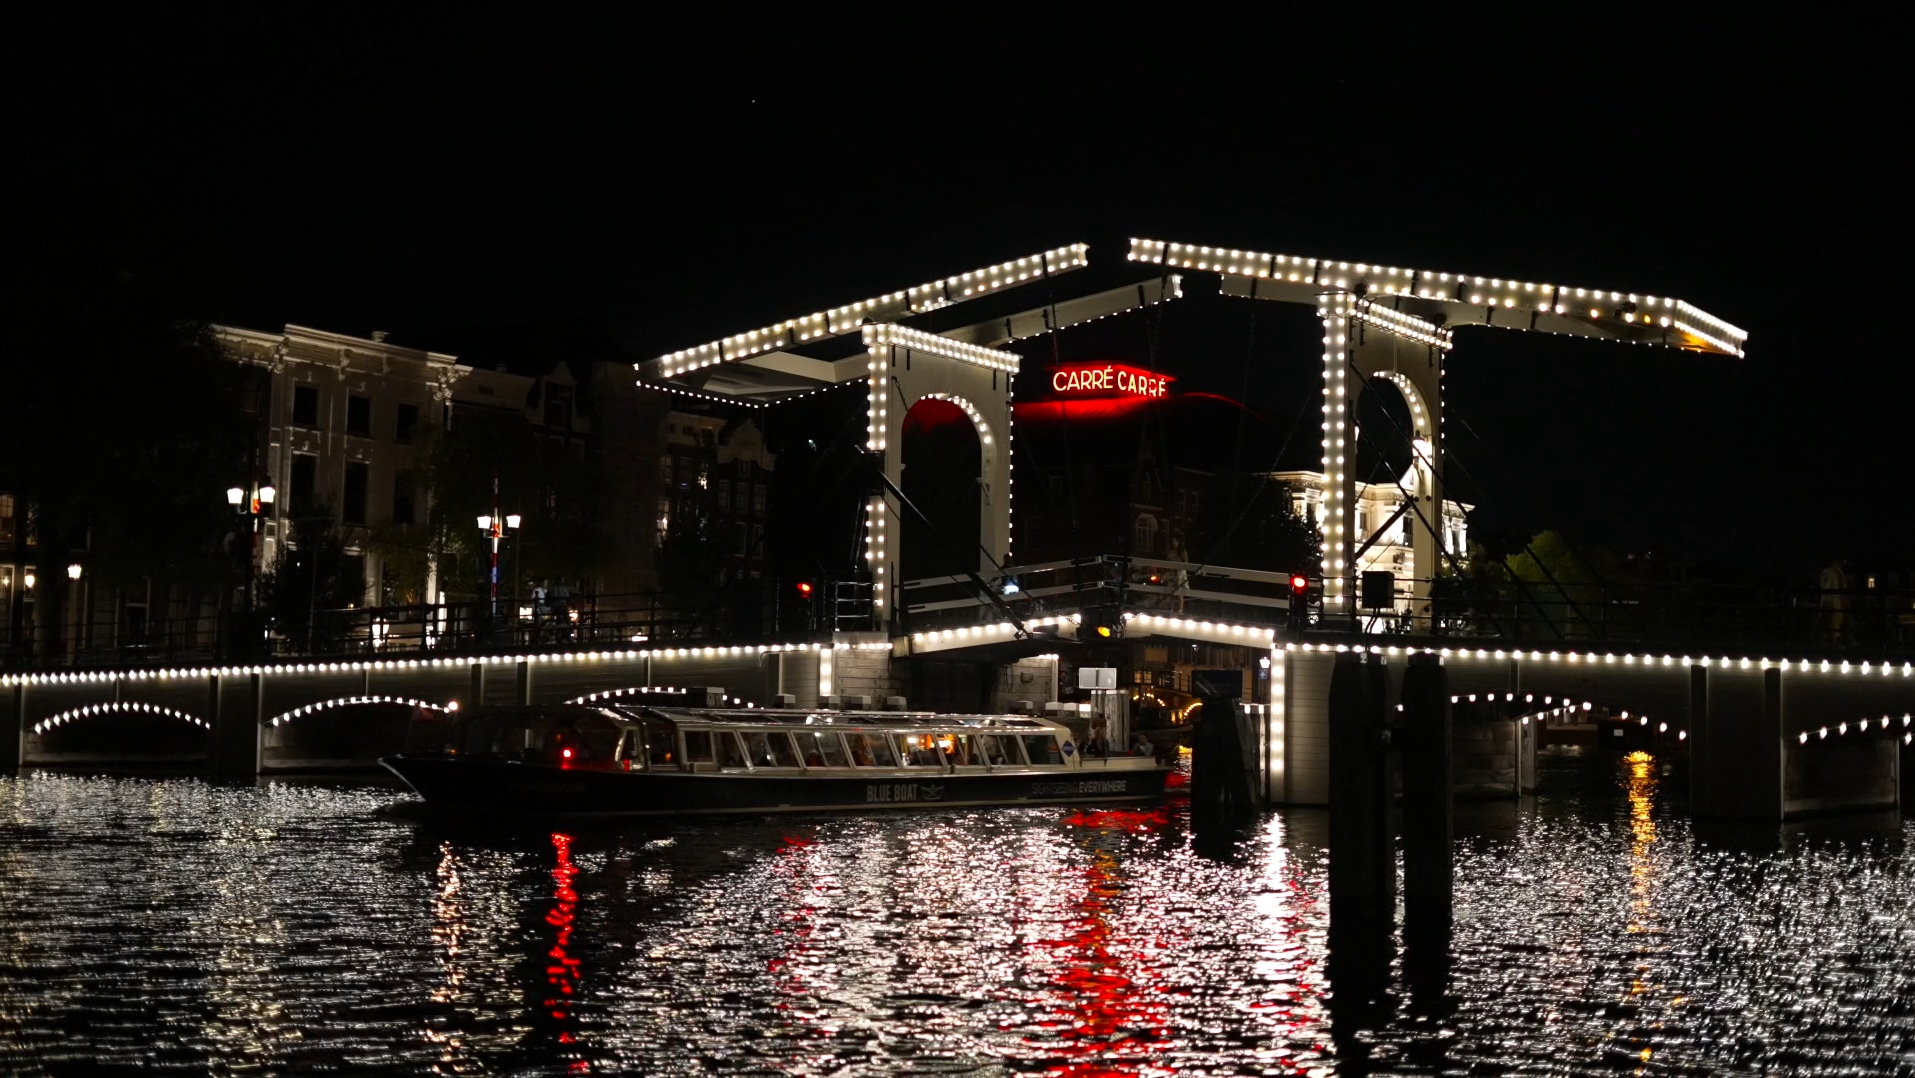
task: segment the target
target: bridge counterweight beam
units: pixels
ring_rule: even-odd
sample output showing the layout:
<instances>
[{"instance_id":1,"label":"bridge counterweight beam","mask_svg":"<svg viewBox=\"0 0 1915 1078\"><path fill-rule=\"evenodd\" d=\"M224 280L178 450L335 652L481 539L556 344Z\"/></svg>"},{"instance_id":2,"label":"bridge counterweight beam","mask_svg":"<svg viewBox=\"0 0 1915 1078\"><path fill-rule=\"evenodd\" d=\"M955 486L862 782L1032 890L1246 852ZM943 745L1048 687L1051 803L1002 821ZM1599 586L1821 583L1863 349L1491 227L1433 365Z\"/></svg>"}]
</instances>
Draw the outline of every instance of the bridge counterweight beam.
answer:
<instances>
[{"instance_id":1,"label":"bridge counterweight beam","mask_svg":"<svg viewBox=\"0 0 1915 1078\"><path fill-rule=\"evenodd\" d=\"M482 660L472 663L470 670L470 678L469 689L471 706L477 706L485 704L486 682L486 673L485 664Z\"/></svg>"},{"instance_id":2,"label":"bridge counterweight beam","mask_svg":"<svg viewBox=\"0 0 1915 1078\"><path fill-rule=\"evenodd\" d=\"M525 661L521 661L516 664L515 675L515 702L522 706L528 706L532 703L533 679L531 664Z\"/></svg>"}]
</instances>

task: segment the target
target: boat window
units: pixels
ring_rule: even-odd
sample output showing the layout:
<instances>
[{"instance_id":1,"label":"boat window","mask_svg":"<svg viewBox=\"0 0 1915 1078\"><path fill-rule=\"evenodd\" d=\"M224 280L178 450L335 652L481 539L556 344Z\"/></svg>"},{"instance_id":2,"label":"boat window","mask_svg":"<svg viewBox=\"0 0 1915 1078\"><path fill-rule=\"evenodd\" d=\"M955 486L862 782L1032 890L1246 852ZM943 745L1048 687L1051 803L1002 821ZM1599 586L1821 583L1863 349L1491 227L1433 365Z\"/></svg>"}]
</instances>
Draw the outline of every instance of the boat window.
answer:
<instances>
[{"instance_id":1,"label":"boat window","mask_svg":"<svg viewBox=\"0 0 1915 1078\"><path fill-rule=\"evenodd\" d=\"M994 735L980 735L978 739L984 762L994 766L1014 765L1022 762L1018 751L1016 739L1008 736Z\"/></svg>"},{"instance_id":2,"label":"boat window","mask_svg":"<svg viewBox=\"0 0 1915 1078\"><path fill-rule=\"evenodd\" d=\"M847 760L838 732L809 731L800 735L800 746L804 751L806 765L816 767L847 767Z\"/></svg>"},{"instance_id":3,"label":"boat window","mask_svg":"<svg viewBox=\"0 0 1915 1078\"><path fill-rule=\"evenodd\" d=\"M854 764L860 766L898 767L890 741L880 734L847 733L846 737Z\"/></svg>"},{"instance_id":4,"label":"boat window","mask_svg":"<svg viewBox=\"0 0 1915 1078\"><path fill-rule=\"evenodd\" d=\"M745 767L745 758L741 750L738 738L730 731L715 731L714 740L719 753L719 764L721 768L734 768L741 769Z\"/></svg>"},{"instance_id":5,"label":"boat window","mask_svg":"<svg viewBox=\"0 0 1915 1078\"><path fill-rule=\"evenodd\" d=\"M1054 737L1048 734L1029 734L1020 736L1027 752L1029 761L1034 764L1059 764L1063 762Z\"/></svg>"},{"instance_id":6,"label":"boat window","mask_svg":"<svg viewBox=\"0 0 1915 1078\"><path fill-rule=\"evenodd\" d=\"M675 731L669 724L654 719L646 721L644 729L647 748L647 756L649 767L670 767L675 761Z\"/></svg>"},{"instance_id":7,"label":"boat window","mask_svg":"<svg viewBox=\"0 0 1915 1078\"><path fill-rule=\"evenodd\" d=\"M685 735L685 751L688 762L709 764L714 762L712 736L709 731L687 731Z\"/></svg>"},{"instance_id":8,"label":"boat window","mask_svg":"<svg viewBox=\"0 0 1915 1078\"><path fill-rule=\"evenodd\" d=\"M584 718L567 725L555 740L573 747L575 762L608 762L613 760L621 732L617 725L598 718Z\"/></svg>"},{"instance_id":9,"label":"boat window","mask_svg":"<svg viewBox=\"0 0 1915 1078\"><path fill-rule=\"evenodd\" d=\"M974 735L964 734L943 734L938 739L948 761L955 766L970 766L983 763L974 743Z\"/></svg>"},{"instance_id":10,"label":"boat window","mask_svg":"<svg viewBox=\"0 0 1915 1078\"><path fill-rule=\"evenodd\" d=\"M933 735L895 735L901 759L906 766L942 766L942 761Z\"/></svg>"},{"instance_id":11,"label":"boat window","mask_svg":"<svg viewBox=\"0 0 1915 1078\"><path fill-rule=\"evenodd\" d=\"M790 741L789 735L782 731L753 731L743 734L749 759L754 767L798 767L798 760Z\"/></svg>"}]
</instances>

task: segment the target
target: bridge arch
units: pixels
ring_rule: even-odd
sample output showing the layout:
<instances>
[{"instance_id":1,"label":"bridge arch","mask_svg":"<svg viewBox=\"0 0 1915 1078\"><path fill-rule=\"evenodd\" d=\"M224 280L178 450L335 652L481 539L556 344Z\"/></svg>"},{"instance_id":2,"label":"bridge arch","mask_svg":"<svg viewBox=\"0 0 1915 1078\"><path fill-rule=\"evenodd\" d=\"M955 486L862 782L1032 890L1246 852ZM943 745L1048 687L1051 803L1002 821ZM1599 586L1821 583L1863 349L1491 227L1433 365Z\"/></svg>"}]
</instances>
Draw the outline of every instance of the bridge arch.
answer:
<instances>
[{"instance_id":1,"label":"bridge arch","mask_svg":"<svg viewBox=\"0 0 1915 1078\"><path fill-rule=\"evenodd\" d=\"M355 695L331 698L307 704L273 716L265 725L276 727L293 719L327 710L353 706L384 704L393 704L409 706L444 712L457 710L456 702L438 704L417 698L387 695Z\"/></svg>"},{"instance_id":2,"label":"bridge arch","mask_svg":"<svg viewBox=\"0 0 1915 1078\"><path fill-rule=\"evenodd\" d=\"M86 705L66 710L38 722L29 728L32 734L39 735L49 732L67 723L79 719L110 714L148 714L180 720L210 732L210 724L202 719L183 711L162 705L143 702L115 701Z\"/></svg>"},{"instance_id":3,"label":"bridge arch","mask_svg":"<svg viewBox=\"0 0 1915 1078\"><path fill-rule=\"evenodd\" d=\"M954 404L969 420L977 436L979 453L976 549L961 554L962 569L994 577L1011 555L1011 475L1012 399L1019 358L1015 353L967 343L894 324L873 324L862 327L867 355L867 450L878 457L889 485L866 500L865 557L872 577L876 613L887 619L896 611L903 534L898 524L907 514L890 488L902 489L905 421L910 412L927 400Z\"/></svg>"}]
</instances>

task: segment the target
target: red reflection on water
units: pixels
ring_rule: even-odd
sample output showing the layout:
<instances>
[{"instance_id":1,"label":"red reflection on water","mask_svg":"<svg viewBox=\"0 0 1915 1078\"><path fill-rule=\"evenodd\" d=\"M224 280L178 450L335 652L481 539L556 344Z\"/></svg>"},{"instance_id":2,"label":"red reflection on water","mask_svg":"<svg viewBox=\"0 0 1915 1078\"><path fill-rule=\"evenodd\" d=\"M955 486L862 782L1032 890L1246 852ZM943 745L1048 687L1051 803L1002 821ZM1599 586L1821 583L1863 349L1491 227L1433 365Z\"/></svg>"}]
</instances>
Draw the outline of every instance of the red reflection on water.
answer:
<instances>
[{"instance_id":1,"label":"red reflection on water","mask_svg":"<svg viewBox=\"0 0 1915 1078\"><path fill-rule=\"evenodd\" d=\"M574 886L578 871L571 857L572 836L554 832L551 837L555 852L555 864L551 874L554 884L554 905L544 920L557 929L554 945L548 953L550 963L546 969L547 984L553 993L543 1001L553 1019L560 1022L569 1022L581 974L579 960L570 956L569 950L578 904L578 894ZM580 1059L569 1063L568 1072L583 1073L591 1069L588 1061ZM557 1041L562 1045L572 1045L576 1041L570 1029L561 1029Z\"/></svg>"},{"instance_id":2,"label":"red reflection on water","mask_svg":"<svg viewBox=\"0 0 1915 1078\"><path fill-rule=\"evenodd\" d=\"M1127 809L1112 809L1077 811L1064 821L1071 826L1135 832L1147 832L1153 828L1167 825L1169 821L1167 811L1160 807L1148 809L1135 810Z\"/></svg>"},{"instance_id":3,"label":"red reflection on water","mask_svg":"<svg viewBox=\"0 0 1915 1078\"><path fill-rule=\"evenodd\" d=\"M1082 873L1083 893L1073 905L1074 919L1060 938L1035 941L1051 952L1062 968L1049 979L1056 991L1050 1018L1035 1024L1056 1032L1060 1042L1024 1042L1062 1060L1043 1071L1054 1078L1084 1078L1166 1072L1149 1061L1167 1046L1168 1005L1161 997L1171 991L1161 982L1161 971L1143 958L1144 945L1125 936L1112 917L1125 889L1116 856L1109 849L1093 849L1091 863ZM1067 825L1092 831L1142 833L1169 823L1165 809L1080 810L1066 818Z\"/></svg>"}]
</instances>

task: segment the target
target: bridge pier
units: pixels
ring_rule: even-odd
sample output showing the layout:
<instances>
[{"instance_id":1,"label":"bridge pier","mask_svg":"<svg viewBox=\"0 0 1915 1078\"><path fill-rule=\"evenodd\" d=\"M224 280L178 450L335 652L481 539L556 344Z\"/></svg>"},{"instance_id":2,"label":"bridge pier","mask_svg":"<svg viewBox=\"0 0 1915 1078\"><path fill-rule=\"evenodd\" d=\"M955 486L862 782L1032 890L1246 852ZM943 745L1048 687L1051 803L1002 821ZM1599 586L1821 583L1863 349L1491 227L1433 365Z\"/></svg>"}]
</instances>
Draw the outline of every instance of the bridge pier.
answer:
<instances>
[{"instance_id":1,"label":"bridge pier","mask_svg":"<svg viewBox=\"0 0 1915 1078\"><path fill-rule=\"evenodd\" d=\"M10 717L0 728L0 772L15 772L22 766L25 756L25 741L27 725L27 703L28 685L23 681L14 684L9 695L11 708Z\"/></svg>"},{"instance_id":2,"label":"bridge pier","mask_svg":"<svg viewBox=\"0 0 1915 1078\"><path fill-rule=\"evenodd\" d=\"M259 775L263 759L265 713L264 675L257 673L237 675L215 673L208 678L209 695L207 719L212 729L208 756L209 772L218 779L253 779Z\"/></svg>"},{"instance_id":3,"label":"bridge pier","mask_svg":"<svg viewBox=\"0 0 1915 1078\"><path fill-rule=\"evenodd\" d=\"M1877 735L1847 740L1850 726L1861 726L1866 705L1845 693L1846 677L1832 681L1767 665L1754 669L1737 669L1722 661L1714 665L1696 664L1690 667L1691 812L1698 817L1780 821L1811 814L1900 807L1901 755L1897 739ZM1830 727L1840 731L1835 739L1827 737Z\"/></svg>"}]
</instances>

